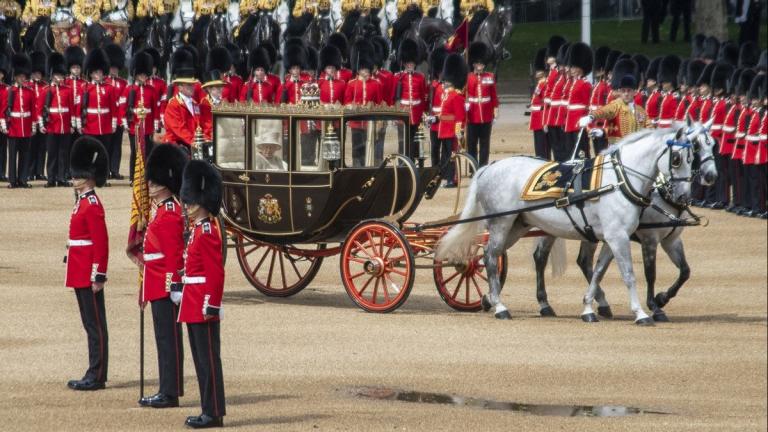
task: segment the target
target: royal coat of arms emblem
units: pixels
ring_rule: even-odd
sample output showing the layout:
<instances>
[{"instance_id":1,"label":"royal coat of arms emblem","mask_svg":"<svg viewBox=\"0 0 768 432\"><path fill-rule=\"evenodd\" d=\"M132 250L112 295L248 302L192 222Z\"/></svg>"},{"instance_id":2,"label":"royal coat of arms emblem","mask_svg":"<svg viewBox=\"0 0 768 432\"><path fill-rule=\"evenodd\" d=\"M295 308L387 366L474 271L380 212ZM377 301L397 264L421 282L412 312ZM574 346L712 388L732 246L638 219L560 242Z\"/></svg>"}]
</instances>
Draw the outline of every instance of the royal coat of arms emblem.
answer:
<instances>
[{"instance_id":1,"label":"royal coat of arms emblem","mask_svg":"<svg viewBox=\"0 0 768 432\"><path fill-rule=\"evenodd\" d=\"M267 194L259 200L258 216L259 220L267 224L274 224L280 222L281 218L281 209L278 200L270 194Z\"/></svg>"}]
</instances>

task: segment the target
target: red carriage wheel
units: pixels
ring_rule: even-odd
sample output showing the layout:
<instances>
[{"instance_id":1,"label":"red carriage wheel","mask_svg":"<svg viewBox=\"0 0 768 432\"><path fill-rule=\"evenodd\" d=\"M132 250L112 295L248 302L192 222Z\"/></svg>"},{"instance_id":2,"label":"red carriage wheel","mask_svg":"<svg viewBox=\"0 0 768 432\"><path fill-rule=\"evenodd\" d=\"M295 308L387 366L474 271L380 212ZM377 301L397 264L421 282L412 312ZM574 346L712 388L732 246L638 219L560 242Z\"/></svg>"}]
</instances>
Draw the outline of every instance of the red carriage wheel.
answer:
<instances>
[{"instance_id":1,"label":"red carriage wheel","mask_svg":"<svg viewBox=\"0 0 768 432\"><path fill-rule=\"evenodd\" d=\"M484 250L483 245L479 244L473 247L472 259L468 263L446 265L438 261L434 261L433 275L437 290L443 300L452 308L459 311L474 312L482 309L481 301L484 289L487 290L488 280L483 258ZM502 286L506 277L507 269L507 256L505 252L499 259L498 265L499 275Z\"/></svg>"},{"instance_id":2,"label":"red carriage wheel","mask_svg":"<svg viewBox=\"0 0 768 432\"><path fill-rule=\"evenodd\" d=\"M251 241L239 234L236 238L236 248L238 261L245 277L255 288L265 295L275 297L287 297L296 294L306 287L313 279L317 273L322 263L322 257L312 255L313 250L308 250L304 253L297 252L297 248L292 246L289 250L277 245L273 245L256 241ZM317 245L322 250L326 245Z\"/></svg>"},{"instance_id":3,"label":"red carriage wheel","mask_svg":"<svg viewBox=\"0 0 768 432\"><path fill-rule=\"evenodd\" d=\"M412 289L415 269L413 253L406 239L400 231L389 223L380 221L367 221L356 226L349 234L343 245L340 261L342 282L349 296L357 305L366 311L384 313L393 311L404 303Z\"/></svg>"}]
</instances>

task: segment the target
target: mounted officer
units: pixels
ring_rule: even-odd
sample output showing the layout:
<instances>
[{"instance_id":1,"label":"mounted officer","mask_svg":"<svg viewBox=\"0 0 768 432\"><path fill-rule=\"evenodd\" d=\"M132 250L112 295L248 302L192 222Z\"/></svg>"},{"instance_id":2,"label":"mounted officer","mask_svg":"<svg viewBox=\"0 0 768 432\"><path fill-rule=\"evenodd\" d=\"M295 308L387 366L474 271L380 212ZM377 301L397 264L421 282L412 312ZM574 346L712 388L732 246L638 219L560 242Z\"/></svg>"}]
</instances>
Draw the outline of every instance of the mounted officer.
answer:
<instances>
[{"instance_id":1,"label":"mounted officer","mask_svg":"<svg viewBox=\"0 0 768 432\"><path fill-rule=\"evenodd\" d=\"M101 13L102 0L75 0L72 8L73 14L76 20L85 26L89 26L93 23L99 21Z\"/></svg>"},{"instance_id":2,"label":"mounted officer","mask_svg":"<svg viewBox=\"0 0 768 432\"><path fill-rule=\"evenodd\" d=\"M466 19L469 24L469 41L473 40L476 33L482 23L494 9L494 0L461 0L459 11L462 18ZM457 22L460 22L460 18Z\"/></svg>"},{"instance_id":3,"label":"mounted officer","mask_svg":"<svg viewBox=\"0 0 768 432\"><path fill-rule=\"evenodd\" d=\"M296 0L294 4L292 12L293 21L302 25L295 25L299 29L304 29L312 20L316 16L330 16L332 30L337 28L342 24L341 4L340 0ZM299 33L294 35L300 36Z\"/></svg>"}]
</instances>

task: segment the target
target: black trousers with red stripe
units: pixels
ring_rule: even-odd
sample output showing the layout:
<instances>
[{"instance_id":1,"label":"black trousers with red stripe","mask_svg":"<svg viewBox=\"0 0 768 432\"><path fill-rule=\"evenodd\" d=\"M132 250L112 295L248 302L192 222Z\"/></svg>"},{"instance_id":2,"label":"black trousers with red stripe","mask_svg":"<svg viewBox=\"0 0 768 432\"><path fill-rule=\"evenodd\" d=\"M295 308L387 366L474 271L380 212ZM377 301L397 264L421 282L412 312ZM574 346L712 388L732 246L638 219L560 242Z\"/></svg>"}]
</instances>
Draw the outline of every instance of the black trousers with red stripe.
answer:
<instances>
[{"instance_id":1,"label":"black trousers with red stripe","mask_svg":"<svg viewBox=\"0 0 768 432\"><path fill-rule=\"evenodd\" d=\"M90 287L74 289L76 295L80 312L82 323L87 335L89 358L89 366L83 378L101 382L107 382L108 362L108 336L105 309L104 291L102 290L95 294Z\"/></svg>"},{"instance_id":2,"label":"black trousers with red stripe","mask_svg":"<svg viewBox=\"0 0 768 432\"><path fill-rule=\"evenodd\" d=\"M202 323L188 323L187 326L191 350L197 375L201 400L202 413L214 417L220 417L226 415L223 378L220 354L220 322L209 321Z\"/></svg>"},{"instance_id":3,"label":"black trousers with red stripe","mask_svg":"<svg viewBox=\"0 0 768 432\"><path fill-rule=\"evenodd\" d=\"M184 392L183 385L183 344L181 324L177 323L178 307L168 298L152 301L151 305L158 359L159 385L159 392L169 396L183 396Z\"/></svg>"}]
</instances>

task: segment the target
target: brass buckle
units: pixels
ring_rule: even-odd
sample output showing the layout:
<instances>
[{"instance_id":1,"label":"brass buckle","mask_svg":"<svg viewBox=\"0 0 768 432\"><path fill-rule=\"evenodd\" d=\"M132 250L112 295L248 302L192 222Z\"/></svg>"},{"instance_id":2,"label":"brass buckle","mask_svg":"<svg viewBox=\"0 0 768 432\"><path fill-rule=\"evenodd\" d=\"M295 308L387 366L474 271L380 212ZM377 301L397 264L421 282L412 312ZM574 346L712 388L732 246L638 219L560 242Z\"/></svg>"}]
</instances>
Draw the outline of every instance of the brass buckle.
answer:
<instances>
[{"instance_id":1,"label":"brass buckle","mask_svg":"<svg viewBox=\"0 0 768 432\"><path fill-rule=\"evenodd\" d=\"M555 200L555 208L559 208L558 209L569 206L570 204L570 200L568 196L566 196Z\"/></svg>"}]
</instances>

